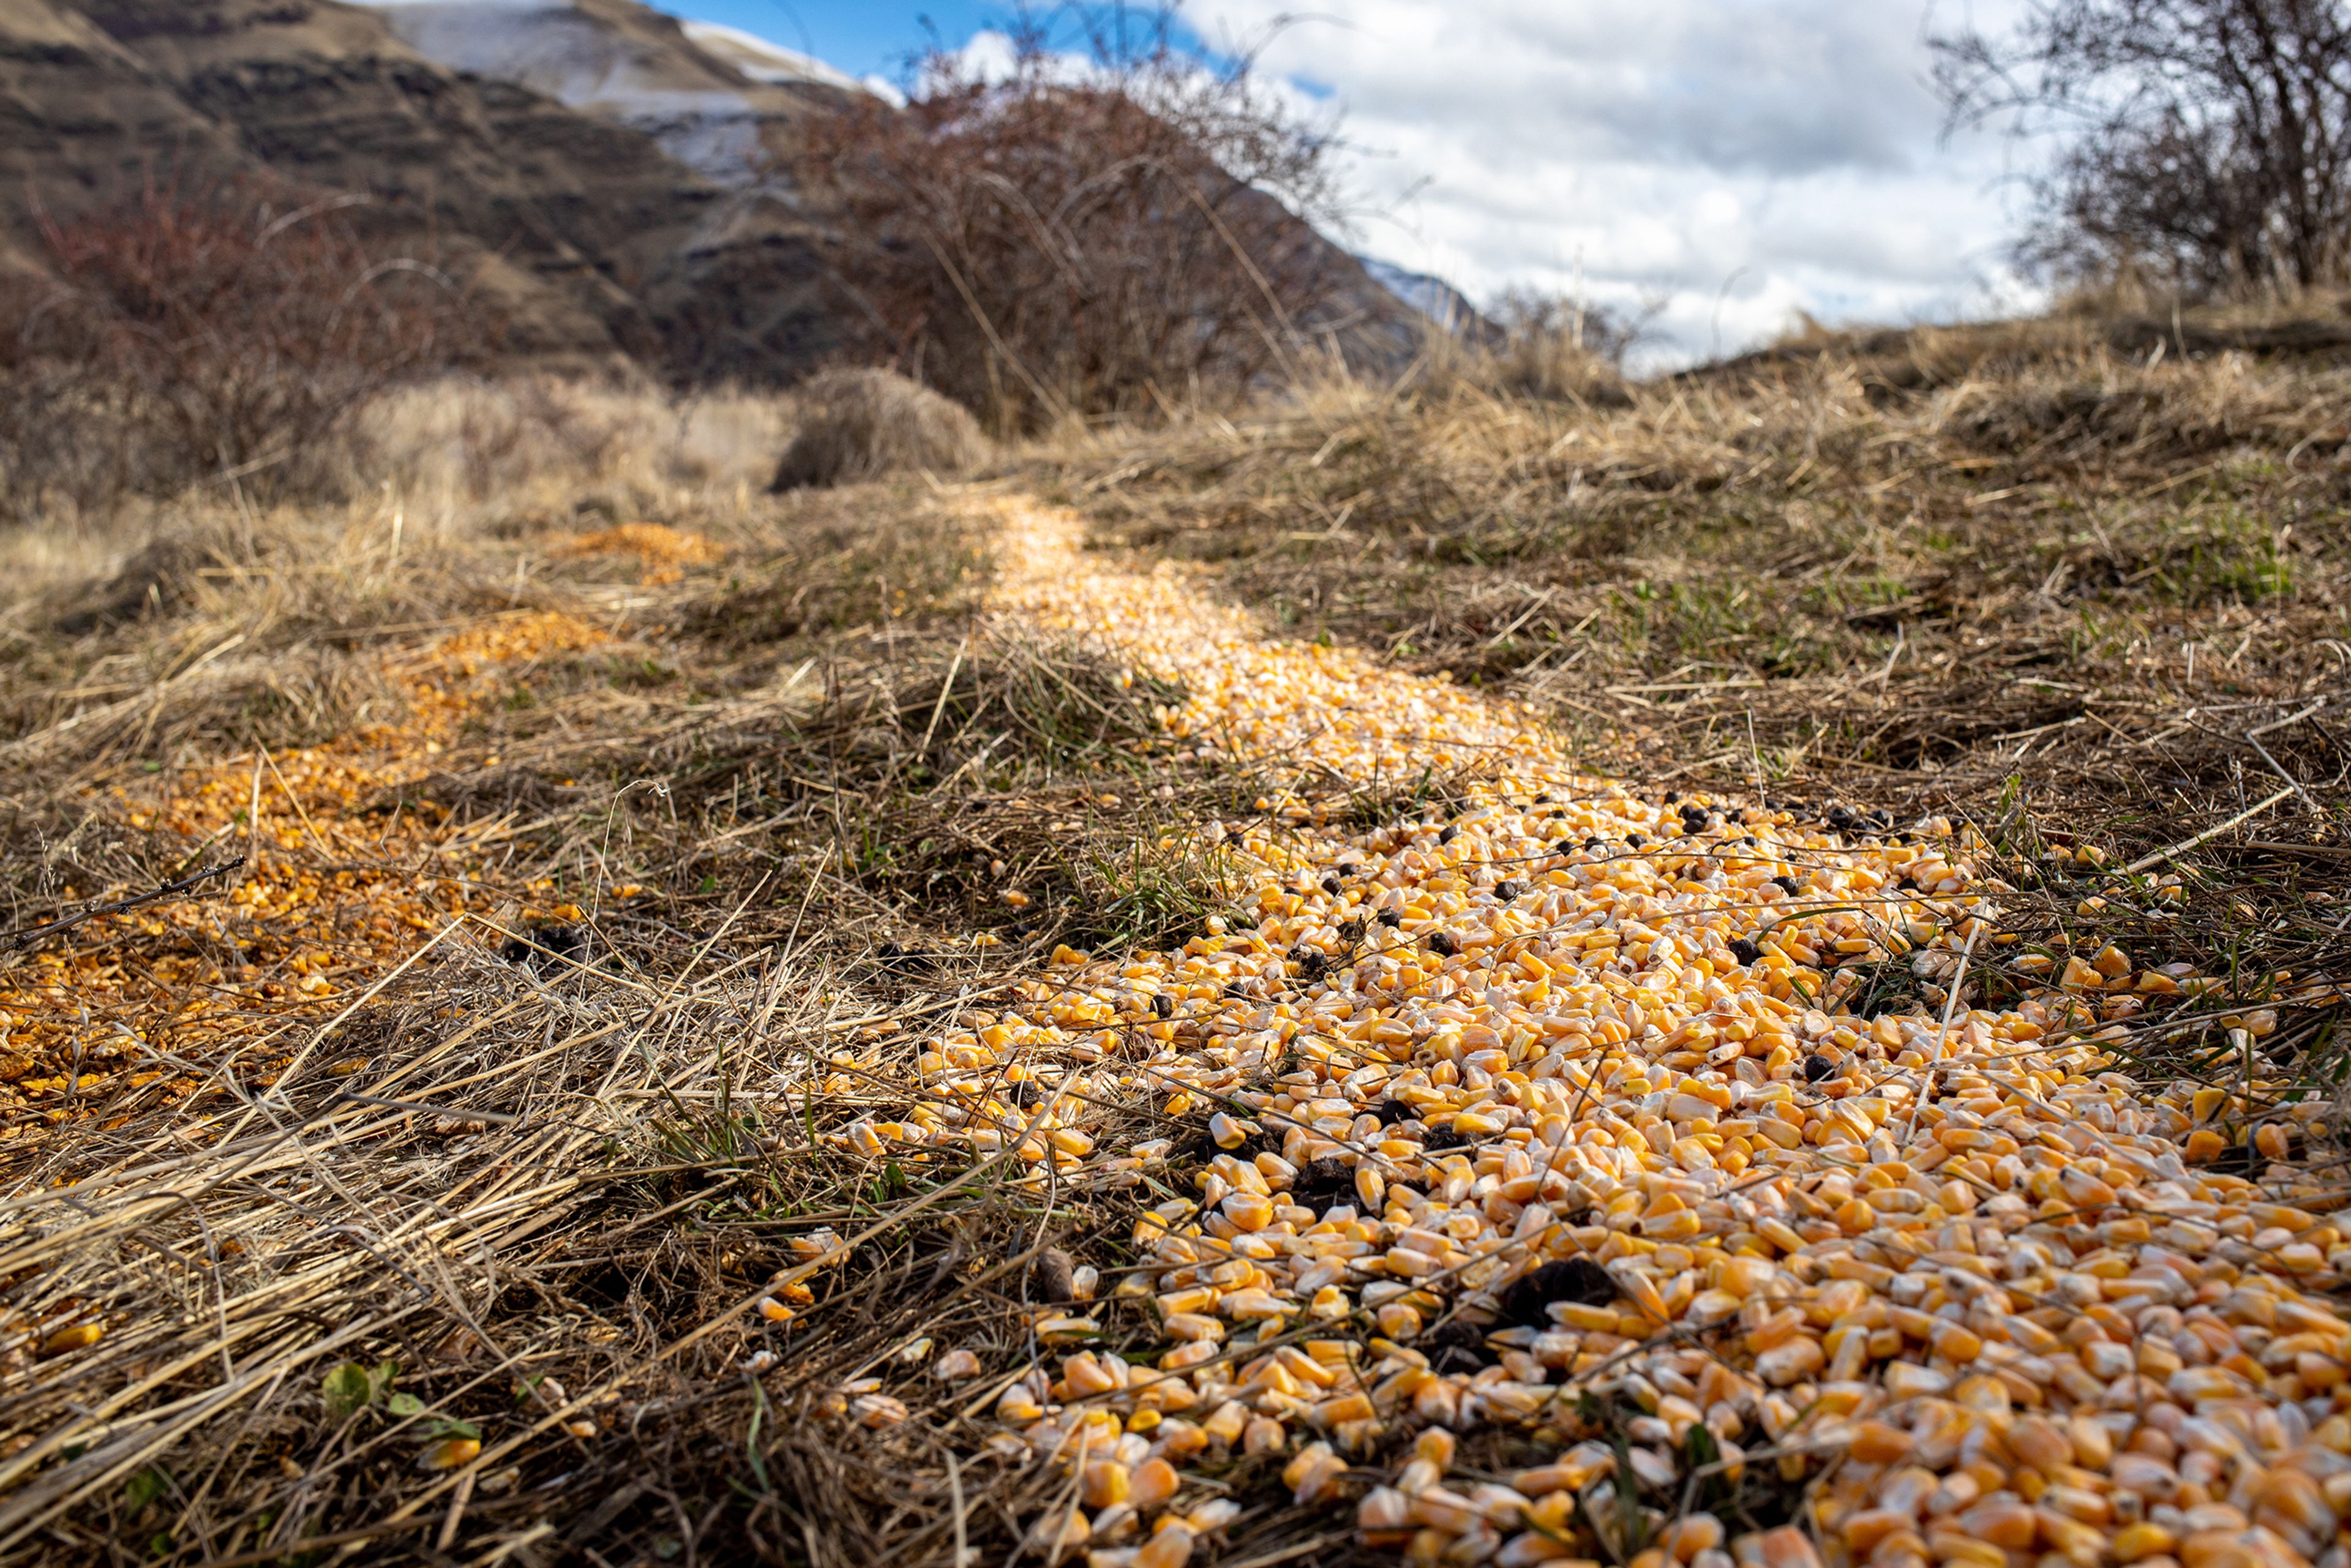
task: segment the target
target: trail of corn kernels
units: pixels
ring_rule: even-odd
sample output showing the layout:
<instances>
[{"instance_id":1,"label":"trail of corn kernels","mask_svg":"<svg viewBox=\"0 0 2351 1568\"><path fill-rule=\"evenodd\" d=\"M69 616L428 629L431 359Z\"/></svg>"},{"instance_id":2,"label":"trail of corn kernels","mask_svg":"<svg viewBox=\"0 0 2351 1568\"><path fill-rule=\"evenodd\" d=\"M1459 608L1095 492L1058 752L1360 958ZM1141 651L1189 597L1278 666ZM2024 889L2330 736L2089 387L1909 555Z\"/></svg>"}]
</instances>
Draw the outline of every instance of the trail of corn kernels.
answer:
<instances>
[{"instance_id":1,"label":"trail of corn kernels","mask_svg":"<svg viewBox=\"0 0 2351 1568\"><path fill-rule=\"evenodd\" d=\"M188 866L246 859L225 883L91 922L0 979L0 1106L9 1111L0 1141L21 1137L107 1104L117 1122L130 1112L115 1096L125 1088L172 1103L219 1086L221 1075L267 1085L304 1025L314 1026L466 907L473 859L442 811L429 805L384 814L380 800L426 778L471 711L505 691L503 671L606 641L600 630L558 612L495 617L387 664L405 709L395 722L369 725L319 746L259 754L172 779L161 800L111 786L87 805L190 850ZM121 950L158 938L172 938L171 952L145 963L125 959Z\"/></svg>"},{"instance_id":2,"label":"trail of corn kernels","mask_svg":"<svg viewBox=\"0 0 2351 1568\"><path fill-rule=\"evenodd\" d=\"M1133 1243L1154 1265L1119 1291L1155 1297L1167 1349L1148 1365L1081 1349L1099 1322L1081 1303L1035 1325L1061 1364L1003 1385L996 1451L1072 1472L1079 1500L1032 1521L1031 1548L1107 1568L1180 1565L1238 1509L1186 1469L1228 1453L1279 1453L1300 1505L1353 1495L1362 1540L1426 1563L1634 1557L1632 1568L1834 1565L2342 1564L2351 1499L2350 1332L2330 1299L2351 1253L2336 1195L2280 1165L2260 1185L2211 1168L2231 1103L2110 1072L2098 1039L2153 993L2202 983L2105 951L2014 1010L1861 1019L1837 1006L1831 956L1918 955L1935 975L2002 952L1989 884L1944 824L1833 833L1729 799L1663 797L1580 778L1529 714L1330 648L1269 643L1166 569L1146 575L1091 563L1065 517L1008 509L1002 611L1097 638L1191 694L1166 723L1199 753L1392 785L1472 762L1485 770L1462 810L1353 832L1280 800L1241 831L1236 862L1259 922L1118 962L1070 954L1001 1019L946 1040L905 1121L852 1126L850 1148L1024 1145L1072 1179L1140 1180L1166 1164L1170 1142L1096 1143L1089 1103L1145 1090L1171 1117L1207 1114L1218 1152L1196 1193L1138 1213ZM1631 1409L1623 1459L1651 1497L1705 1497L1750 1472L1809 1486L1792 1526L1620 1511L1617 1453L1579 1410L1587 1391ZM1503 1479L1453 1474L1456 1433L1515 1427L1547 1460ZM991 1097L1008 1065L1061 1091L1038 1112ZM852 1387L868 1422L904 1418L888 1396ZM950 1351L935 1370L952 1382L983 1371L969 1351ZM1399 1472L1382 1468L1404 1431L1420 1433ZM2288 1125L2259 1132L2262 1155L2284 1153Z\"/></svg>"}]
</instances>

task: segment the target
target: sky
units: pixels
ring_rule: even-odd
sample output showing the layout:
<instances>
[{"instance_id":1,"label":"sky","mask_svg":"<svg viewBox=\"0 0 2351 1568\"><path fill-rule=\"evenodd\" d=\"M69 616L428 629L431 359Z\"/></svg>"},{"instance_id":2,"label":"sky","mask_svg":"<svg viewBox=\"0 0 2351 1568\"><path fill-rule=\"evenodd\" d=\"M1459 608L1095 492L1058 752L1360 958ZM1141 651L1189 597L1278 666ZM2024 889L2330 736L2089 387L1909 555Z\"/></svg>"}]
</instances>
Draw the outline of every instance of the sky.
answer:
<instances>
[{"instance_id":1,"label":"sky","mask_svg":"<svg viewBox=\"0 0 2351 1568\"><path fill-rule=\"evenodd\" d=\"M2027 215L2020 186L2035 152L1987 131L1947 138L1928 81L1927 32L1968 19L1996 26L2020 0L1192 0L1185 14L1210 43L1257 47L1261 68L1288 84L1301 109L1338 115L1355 250L1448 279L1482 304L1511 287L1573 294L1649 324L1635 358L1652 369L1768 342L1805 312L1830 324L1905 323L1994 314L2032 305L2036 296L2004 265L2007 244ZM670 0L675 8L810 52L854 76L899 77L933 26L945 45L985 53L1008 6L969 0Z\"/></svg>"}]
</instances>

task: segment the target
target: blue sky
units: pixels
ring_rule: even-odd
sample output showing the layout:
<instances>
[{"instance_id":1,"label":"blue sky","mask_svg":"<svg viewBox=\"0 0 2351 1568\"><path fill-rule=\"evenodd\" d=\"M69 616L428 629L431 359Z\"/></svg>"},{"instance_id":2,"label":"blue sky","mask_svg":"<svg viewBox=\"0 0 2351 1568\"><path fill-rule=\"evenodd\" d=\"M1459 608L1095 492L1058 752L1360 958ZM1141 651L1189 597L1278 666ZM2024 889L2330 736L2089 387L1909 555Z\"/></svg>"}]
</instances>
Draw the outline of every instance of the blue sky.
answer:
<instances>
[{"instance_id":1,"label":"blue sky","mask_svg":"<svg viewBox=\"0 0 2351 1568\"><path fill-rule=\"evenodd\" d=\"M815 56L856 77L874 72L896 81L906 54L925 47L927 37L922 19L927 16L949 47L956 46L990 21L1001 20L1011 10L1008 5L979 4L977 0L666 0L663 7L697 19L724 23Z\"/></svg>"}]
</instances>

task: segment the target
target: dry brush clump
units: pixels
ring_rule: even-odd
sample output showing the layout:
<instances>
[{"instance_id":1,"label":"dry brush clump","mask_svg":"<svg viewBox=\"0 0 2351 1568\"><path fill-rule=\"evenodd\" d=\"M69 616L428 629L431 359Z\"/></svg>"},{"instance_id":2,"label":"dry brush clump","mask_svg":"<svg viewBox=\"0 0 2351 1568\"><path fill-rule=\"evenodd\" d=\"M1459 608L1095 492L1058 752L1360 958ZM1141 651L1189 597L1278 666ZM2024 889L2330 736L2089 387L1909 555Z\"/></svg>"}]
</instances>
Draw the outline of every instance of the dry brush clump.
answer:
<instances>
[{"instance_id":1,"label":"dry brush clump","mask_svg":"<svg viewBox=\"0 0 2351 1568\"><path fill-rule=\"evenodd\" d=\"M820 372L794 390L799 423L768 486L775 491L867 481L901 472L920 472L948 478L961 477L984 463L990 446L968 410L893 371L852 369Z\"/></svg>"}]
</instances>

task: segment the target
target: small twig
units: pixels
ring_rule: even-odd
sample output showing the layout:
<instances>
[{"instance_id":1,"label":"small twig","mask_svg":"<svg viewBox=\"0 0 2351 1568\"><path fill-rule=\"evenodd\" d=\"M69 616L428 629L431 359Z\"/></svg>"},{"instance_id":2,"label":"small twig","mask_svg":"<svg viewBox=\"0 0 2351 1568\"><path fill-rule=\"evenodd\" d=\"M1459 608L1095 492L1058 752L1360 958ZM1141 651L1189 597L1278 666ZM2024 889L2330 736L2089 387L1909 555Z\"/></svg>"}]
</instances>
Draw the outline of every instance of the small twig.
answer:
<instances>
[{"instance_id":1,"label":"small twig","mask_svg":"<svg viewBox=\"0 0 2351 1568\"><path fill-rule=\"evenodd\" d=\"M172 897L210 879L241 868L246 863L246 856L239 853L235 859L208 867L168 883L150 892L85 909L78 914L41 925L0 935L0 953L16 951L100 917L123 912Z\"/></svg>"},{"instance_id":2,"label":"small twig","mask_svg":"<svg viewBox=\"0 0 2351 1568\"><path fill-rule=\"evenodd\" d=\"M2270 768L2300 796L2314 816L2324 816L2323 812L2316 802L2300 782L2278 762L2252 733L2248 731L2243 737L2261 756Z\"/></svg>"},{"instance_id":3,"label":"small twig","mask_svg":"<svg viewBox=\"0 0 2351 1568\"><path fill-rule=\"evenodd\" d=\"M2192 836L2157 851L2131 863L2116 874L2126 876L2138 873L2210 840L2243 823L2298 791L2299 786L2289 786L2222 822Z\"/></svg>"}]
</instances>

